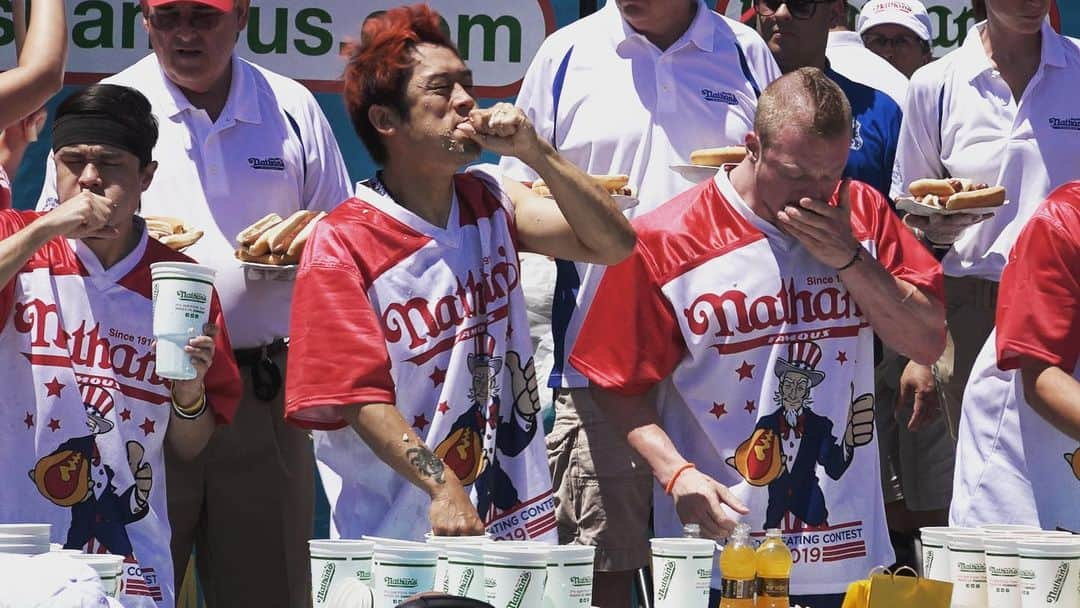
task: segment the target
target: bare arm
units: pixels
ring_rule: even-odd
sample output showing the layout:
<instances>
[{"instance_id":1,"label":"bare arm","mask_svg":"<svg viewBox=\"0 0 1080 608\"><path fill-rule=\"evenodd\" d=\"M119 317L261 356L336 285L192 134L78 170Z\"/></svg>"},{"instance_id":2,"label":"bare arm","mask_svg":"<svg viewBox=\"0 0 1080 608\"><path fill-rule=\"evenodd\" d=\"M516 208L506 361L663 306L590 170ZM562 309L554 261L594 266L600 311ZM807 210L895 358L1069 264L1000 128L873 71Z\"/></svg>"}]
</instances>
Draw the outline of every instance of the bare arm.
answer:
<instances>
[{"instance_id":1,"label":"bare arm","mask_svg":"<svg viewBox=\"0 0 1080 608\"><path fill-rule=\"evenodd\" d=\"M0 74L0 127L5 127L37 110L62 87L67 51L68 34L63 0L34 0L24 44L19 54L17 67ZM23 0L16 0L15 5L21 4Z\"/></svg>"},{"instance_id":2,"label":"bare arm","mask_svg":"<svg viewBox=\"0 0 1080 608\"><path fill-rule=\"evenodd\" d=\"M658 483L666 488L674 476L679 473L671 493L681 521L685 523L698 523L705 537L724 538L733 530L736 520L725 510L725 506L741 514L749 512L728 488L696 469L686 469L679 471L687 462L663 429L654 404L655 398L652 392L643 395L627 396L593 386L591 392L597 403L618 432L625 433L629 445L645 459Z\"/></svg>"},{"instance_id":3,"label":"bare arm","mask_svg":"<svg viewBox=\"0 0 1080 608\"><path fill-rule=\"evenodd\" d=\"M1057 429L1080 442L1080 383L1061 368L1030 357L1022 357L1020 364L1020 373L1022 378L1025 398L1035 411Z\"/></svg>"},{"instance_id":4,"label":"bare arm","mask_svg":"<svg viewBox=\"0 0 1080 608\"><path fill-rule=\"evenodd\" d=\"M474 140L483 146L501 154L515 156L538 173L551 190L555 202L535 195L519 183L508 179L503 181L503 188L515 205L518 234L524 250L566 259L611 265L620 262L632 251L636 238L632 228L609 194L586 174L561 156L549 143L538 137L532 125L521 110L503 102L488 110L474 110L470 116Z\"/></svg>"},{"instance_id":5,"label":"bare arm","mask_svg":"<svg viewBox=\"0 0 1080 608\"><path fill-rule=\"evenodd\" d=\"M216 349L215 339L221 331L217 326L208 322L204 327L203 335L191 338L185 348L196 371L195 378L188 380L177 380L172 383L171 395L175 403L186 410L194 406L202 399L206 399L204 379L213 362ZM183 459L192 460L202 452L212 435L216 426L214 416L207 402L201 415L193 419L180 416L173 407L166 438L174 452Z\"/></svg>"},{"instance_id":6,"label":"bare arm","mask_svg":"<svg viewBox=\"0 0 1080 608\"><path fill-rule=\"evenodd\" d=\"M344 416L347 422L380 459L414 485L423 490L431 497L432 503L429 513L433 532L437 535L479 535L484 533L484 526L465 490L456 476L421 440L394 405L375 403L345 407Z\"/></svg>"}]
</instances>

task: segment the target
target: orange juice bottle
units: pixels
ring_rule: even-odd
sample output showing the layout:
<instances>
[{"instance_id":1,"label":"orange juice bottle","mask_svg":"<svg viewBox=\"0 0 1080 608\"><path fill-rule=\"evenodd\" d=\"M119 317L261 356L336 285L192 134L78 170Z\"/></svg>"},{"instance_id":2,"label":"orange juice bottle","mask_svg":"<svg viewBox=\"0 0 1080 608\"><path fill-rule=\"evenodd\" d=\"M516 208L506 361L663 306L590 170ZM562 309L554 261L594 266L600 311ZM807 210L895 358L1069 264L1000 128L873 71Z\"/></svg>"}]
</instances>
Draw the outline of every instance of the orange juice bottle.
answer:
<instances>
[{"instance_id":1,"label":"orange juice bottle","mask_svg":"<svg viewBox=\"0 0 1080 608\"><path fill-rule=\"evenodd\" d=\"M719 564L722 575L720 608L754 608L754 591L756 579L756 559L754 549L749 540L750 525L740 522L735 528L719 558Z\"/></svg>"},{"instance_id":2,"label":"orange juice bottle","mask_svg":"<svg viewBox=\"0 0 1080 608\"><path fill-rule=\"evenodd\" d=\"M767 529L765 541L756 549L756 571L758 586L756 608L789 608L789 589L790 573L792 566L792 559L790 551L780 536L780 529Z\"/></svg>"}]
</instances>

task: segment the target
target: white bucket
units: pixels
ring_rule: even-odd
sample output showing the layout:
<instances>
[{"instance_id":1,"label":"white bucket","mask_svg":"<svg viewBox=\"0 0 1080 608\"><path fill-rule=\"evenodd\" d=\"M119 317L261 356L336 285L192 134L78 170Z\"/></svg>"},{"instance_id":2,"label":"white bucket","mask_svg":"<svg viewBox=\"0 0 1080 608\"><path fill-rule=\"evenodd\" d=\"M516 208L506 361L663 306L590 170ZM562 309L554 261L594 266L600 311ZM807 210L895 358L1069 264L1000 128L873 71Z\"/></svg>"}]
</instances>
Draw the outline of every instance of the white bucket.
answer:
<instances>
[{"instance_id":1,"label":"white bucket","mask_svg":"<svg viewBox=\"0 0 1080 608\"><path fill-rule=\"evenodd\" d=\"M51 530L51 524L45 523L20 523L16 524L0 524L0 534L18 534L31 535L36 537L49 539Z\"/></svg>"},{"instance_id":2,"label":"white bucket","mask_svg":"<svg viewBox=\"0 0 1080 608\"><path fill-rule=\"evenodd\" d=\"M356 579L368 585L372 585L373 554L376 545L373 541L340 539L332 540L309 540L309 546L312 582L312 604L317 608L329 606L328 602L335 588L342 584L345 580Z\"/></svg>"},{"instance_id":3,"label":"white bucket","mask_svg":"<svg viewBox=\"0 0 1080 608\"><path fill-rule=\"evenodd\" d=\"M542 606L547 575L547 561L551 546L539 542L534 546L511 546L505 542L494 542L484 545L484 585L487 602L496 608L520 607L522 608Z\"/></svg>"},{"instance_id":4,"label":"white bucket","mask_svg":"<svg viewBox=\"0 0 1080 608\"><path fill-rule=\"evenodd\" d=\"M434 591L448 592L447 572L448 556L446 550L448 546L459 544L481 544L490 541L490 535L474 536L439 536L430 532L425 534L425 542L430 545L438 547L440 552L436 570L436 575L434 587Z\"/></svg>"},{"instance_id":5,"label":"white bucket","mask_svg":"<svg viewBox=\"0 0 1080 608\"><path fill-rule=\"evenodd\" d=\"M157 341L155 371L159 377L177 380L188 380L196 377L196 371L190 360L190 356L184 349L190 339L203 334L203 327L208 322L216 270L195 263L171 262L156 262L151 265L153 304L153 333Z\"/></svg>"},{"instance_id":6,"label":"white bucket","mask_svg":"<svg viewBox=\"0 0 1080 608\"><path fill-rule=\"evenodd\" d=\"M950 574L953 588L951 608L987 608L987 584L984 542L982 533L968 533L958 532L949 534L947 543L950 559Z\"/></svg>"},{"instance_id":7,"label":"white bucket","mask_svg":"<svg viewBox=\"0 0 1080 608\"><path fill-rule=\"evenodd\" d=\"M547 578L543 603L544 608L589 608L592 604L594 558L595 560L595 546L581 545L563 545L550 548L547 565Z\"/></svg>"},{"instance_id":8,"label":"white bucket","mask_svg":"<svg viewBox=\"0 0 1080 608\"><path fill-rule=\"evenodd\" d=\"M377 544L374 554L374 570L376 599L378 608L393 608L414 594L433 590L434 581L439 551L436 547L431 547L421 543L412 543L412 546L401 544Z\"/></svg>"},{"instance_id":9,"label":"white bucket","mask_svg":"<svg viewBox=\"0 0 1080 608\"><path fill-rule=\"evenodd\" d=\"M650 540L652 561L654 606L658 608L707 608L716 543L710 539L687 538L655 538Z\"/></svg>"},{"instance_id":10,"label":"white bucket","mask_svg":"<svg viewBox=\"0 0 1080 608\"><path fill-rule=\"evenodd\" d=\"M986 570L987 590L987 608L1020 608L1021 602L1018 574L1018 556L1016 544L1019 536L1012 534L987 534L983 540Z\"/></svg>"},{"instance_id":11,"label":"white bucket","mask_svg":"<svg viewBox=\"0 0 1080 608\"><path fill-rule=\"evenodd\" d=\"M1021 540L1016 543L1019 556L1019 573L1021 596L1021 605L1025 608L1080 608L1080 538L1057 538L1044 537L1028 540Z\"/></svg>"},{"instance_id":12,"label":"white bucket","mask_svg":"<svg viewBox=\"0 0 1080 608\"><path fill-rule=\"evenodd\" d=\"M920 529L922 552L923 578L947 582L951 581L950 562L947 544L949 534L960 532L978 533L978 529L955 527L924 527Z\"/></svg>"},{"instance_id":13,"label":"white bucket","mask_svg":"<svg viewBox=\"0 0 1080 608\"><path fill-rule=\"evenodd\" d=\"M478 543L460 543L447 545L444 550L447 558L442 591L452 595L487 601L485 585L485 571L484 566L486 541Z\"/></svg>"},{"instance_id":14,"label":"white bucket","mask_svg":"<svg viewBox=\"0 0 1080 608\"><path fill-rule=\"evenodd\" d=\"M95 570L101 580L103 589L108 596L115 598L119 597L121 573L123 569L124 557L119 555L103 554L83 554L79 555L71 554L71 558L86 564Z\"/></svg>"}]
</instances>

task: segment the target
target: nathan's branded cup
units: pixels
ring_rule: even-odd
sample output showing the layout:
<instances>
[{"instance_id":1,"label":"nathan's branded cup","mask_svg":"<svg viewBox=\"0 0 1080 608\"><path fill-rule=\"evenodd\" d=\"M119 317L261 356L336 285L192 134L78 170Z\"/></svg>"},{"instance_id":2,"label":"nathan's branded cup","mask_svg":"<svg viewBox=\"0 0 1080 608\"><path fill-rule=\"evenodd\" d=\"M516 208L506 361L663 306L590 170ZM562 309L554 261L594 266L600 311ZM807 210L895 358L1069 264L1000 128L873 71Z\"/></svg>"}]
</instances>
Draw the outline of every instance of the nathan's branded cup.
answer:
<instances>
[{"instance_id":1,"label":"nathan's branded cup","mask_svg":"<svg viewBox=\"0 0 1080 608\"><path fill-rule=\"evenodd\" d=\"M949 552L947 546L948 534L959 532L978 533L978 529L954 527L924 527L920 529L922 556L923 578L947 582L951 581Z\"/></svg>"},{"instance_id":2,"label":"nathan's branded cup","mask_svg":"<svg viewBox=\"0 0 1080 608\"><path fill-rule=\"evenodd\" d=\"M592 604L593 575L595 547L583 545L564 545L550 547L547 565L547 578L543 602L543 608L589 608Z\"/></svg>"},{"instance_id":3,"label":"nathan's branded cup","mask_svg":"<svg viewBox=\"0 0 1080 608\"><path fill-rule=\"evenodd\" d=\"M551 546L539 543L534 546L510 546L504 542L494 542L484 545L484 584L486 601L496 608L530 608L542 606L547 575L547 561Z\"/></svg>"},{"instance_id":4,"label":"nathan's branded cup","mask_svg":"<svg viewBox=\"0 0 1080 608\"><path fill-rule=\"evenodd\" d=\"M460 544L477 545L490 541L490 535L474 536L439 536L430 532L425 534L425 542L440 549L439 559L437 564L434 591L448 592L447 572L448 559L447 548L452 545ZM481 596L476 599L484 599L482 595L482 578L480 582ZM482 566L482 554L481 554L480 562Z\"/></svg>"},{"instance_id":5,"label":"nathan's branded cup","mask_svg":"<svg viewBox=\"0 0 1080 608\"><path fill-rule=\"evenodd\" d=\"M1025 532L1038 531L1042 530L1038 526L1022 524L985 524L978 526L978 529L988 533L1002 533Z\"/></svg>"},{"instance_id":6,"label":"nathan's branded cup","mask_svg":"<svg viewBox=\"0 0 1080 608\"><path fill-rule=\"evenodd\" d=\"M348 579L356 579L368 585L372 585L373 556L375 545L373 541L359 540L338 539L334 540L309 540L309 546L312 582L312 605L317 608L329 606L328 602L335 589Z\"/></svg>"},{"instance_id":7,"label":"nathan's branded cup","mask_svg":"<svg viewBox=\"0 0 1080 608\"><path fill-rule=\"evenodd\" d=\"M119 597L120 587L120 580L123 567L124 557L119 555L103 554L83 554L79 555L70 555L71 558L87 564L96 572L101 580L102 586L106 594L114 598Z\"/></svg>"},{"instance_id":8,"label":"nathan's branded cup","mask_svg":"<svg viewBox=\"0 0 1080 608\"><path fill-rule=\"evenodd\" d=\"M949 550L951 580L953 588L951 608L987 608L987 586L984 541L983 533L949 533L947 545Z\"/></svg>"},{"instance_id":9,"label":"nathan's branded cup","mask_svg":"<svg viewBox=\"0 0 1080 608\"><path fill-rule=\"evenodd\" d=\"M1034 539L1018 540L1017 545L1019 559L1018 574L1020 581L1021 602L1022 608L1080 608L1080 538L1073 539L1053 537L1038 537Z\"/></svg>"},{"instance_id":10,"label":"nathan's branded cup","mask_svg":"<svg viewBox=\"0 0 1080 608\"><path fill-rule=\"evenodd\" d=\"M326 601L326 608L373 608L377 605L373 589L366 584L356 579L347 578L341 581L341 584L335 586Z\"/></svg>"},{"instance_id":11,"label":"nathan's branded cup","mask_svg":"<svg viewBox=\"0 0 1080 608\"><path fill-rule=\"evenodd\" d=\"M153 333L157 341L155 371L158 376L176 380L189 380L196 377L196 371L185 348L189 339L201 335L209 317L215 270L198 264L178 262L158 262L151 264L153 307Z\"/></svg>"},{"instance_id":12,"label":"nathan's branded cup","mask_svg":"<svg viewBox=\"0 0 1080 608\"><path fill-rule=\"evenodd\" d=\"M986 570L987 590L987 608L1020 608L1021 602L1018 574L1018 556L1016 544L1019 536L1012 534L987 534L983 540Z\"/></svg>"},{"instance_id":13,"label":"nathan's branded cup","mask_svg":"<svg viewBox=\"0 0 1080 608\"><path fill-rule=\"evenodd\" d=\"M444 551L447 558L444 580L443 592L452 595L486 601L485 576L485 571L484 567L486 542L474 543L462 543L445 545Z\"/></svg>"},{"instance_id":14,"label":"nathan's branded cup","mask_svg":"<svg viewBox=\"0 0 1080 608\"><path fill-rule=\"evenodd\" d=\"M688 538L655 538L650 540L653 583L654 607L659 608L707 608L709 595L713 561L716 545L714 541L708 539Z\"/></svg>"},{"instance_id":15,"label":"nathan's branded cup","mask_svg":"<svg viewBox=\"0 0 1080 608\"><path fill-rule=\"evenodd\" d=\"M375 591L378 608L393 608L414 594L433 590L436 569L439 552L438 548L420 543L404 544L377 544L374 553L374 563Z\"/></svg>"}]
</instances>

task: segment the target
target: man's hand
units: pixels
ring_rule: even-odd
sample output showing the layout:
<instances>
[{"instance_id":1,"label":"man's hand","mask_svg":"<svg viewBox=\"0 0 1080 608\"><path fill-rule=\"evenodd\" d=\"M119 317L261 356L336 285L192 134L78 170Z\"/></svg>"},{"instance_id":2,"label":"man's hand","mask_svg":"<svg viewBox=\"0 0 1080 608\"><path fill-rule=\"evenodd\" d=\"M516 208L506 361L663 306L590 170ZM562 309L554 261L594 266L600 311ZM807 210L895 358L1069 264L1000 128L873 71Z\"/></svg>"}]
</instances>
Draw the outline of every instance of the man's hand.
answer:
<instances>
[{"instance_id":1,"label":"man's hand","mask_svg":"<svg viewBox=\"0 0 1080 608\"><path fill-rule=\"evenodd\" d=\"M940 410L940 405L936 380L931 367L918 364L910 360L905 367L901 376L898 396L896 405L897 411L902 408L913 407L912 414L907 424L909 430L916 431L935 418Z\"/></svg>"},{"instance_id":2,"label":"man's hand","mask_svg":"<svg viewBox=\"0 0 1080 608\"><path fill-rule=\"evenodd\" d=\"M844 436L844 443L846 447L853 448L868 444L872 441L874 429L874 396L868 392L853 400L849 410L848 420Z\"/></svg>"},{"instance_id":3,"label":"man's hand","mask_svg":"<svg viewBox=\"0 0 1080 608\"><path fill-rule=\"evenodd\" d=\"M833 207L826 202L807 198L800 199L797 206L789 205L777 213L777 219L780 227L793 236L820 262L832 268L837 269L850 262L859 244L851 230L849 194L850 180L845 180L839 185L837 206Z\"/></svg>"},{"instance_id":4,"label":"man's hand","mask_svg":"<svg viewBox=\"0 0 1080 608\"><path fill-rule=\"evenodd\" d=\"M528 158L541 150L535 129L522 110L506 102L501 102L488 109L475 109L470 112L469 121L459 125L458 129L465 133L474 141L483 147L504 156L514 156L520 158L528 164Z\"/></svg>"},{"instance_id":5,"label":"man's hand","mask_svg":"<svg viewBox=\"0 0 1080 608\"><path fill-rule=\"evenodd\" d=\"M204 327L204 334L190 339L184 350L189 354L192 364L196 371L196 377L189 380L177 380L173 382L173 394L181 404L188 405L197 401L204 391L204 379L212 363L216 348L214 340L221 330L213 323L207 323Z\"/></svg>"},{"instance_id":6,"label":"man's hand","mask_svg":"<svg viewBox=\"0 0 1080 608\"><path fill-rule=\"evenodd\" d=\"M959 214L945 215L935 214L927 217L908 214L903 219L904 224L911 228L918 238L924 238L936 245L951 245L957 240L967 228L993 217L993 214L976 215L970 214Z\"/></svg>"},{"instance_id":7,"label":"man's hand","mask_svg":"<svg viewBox=\"0 0 1080 608\"><path fill-rule=\"evenodd\" d=\"M90 237L112 238L120 235L117 227L109 225L115 206L111 200L88 190L84 190L61 204L41 218L60 236L75 239Z\"/></svg>"},{"instance_id":8,"label":"man's hand","mask_svg":"<svg viewBox=\"0 0 1080 608\"><path fill-rule=\"evenodd\" d=\"M509 351L506 356L507 365L511 376L511 388L515 407L519 414L528 419L533 419L540 409L539 396L533 358L532 357L523 365L519 355L516 351Z\"/></svg>"},{"instance_id":9,"label":"man's hand","mask_svg":"<svg viewBox=\"0 0 1080 608\"><path fill-rule=\"evenodd\" d=\"M706 538L721 539L730 535L737 521L727 514L724 505L739 514L746 514L750 511L735 496L730 489L696 469L687 469L679 475L672 489L672 496L678 514L682 523L697 523L700 527L702 536Z\"/></svg>"},{"instance_id":10,"label":"man's hand","mask_svg":"<svg viewBox=\"0 0 1080 608\"><path fill-rule=\"evenodd\" d=\"M433 496L429 512L429 517L433 534L441 536L477 536L485 533L484 525L471 501L460 484L460 483L448 483L437 493Z\"/></svg>"}]
</instances>

